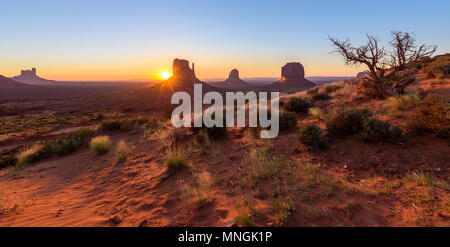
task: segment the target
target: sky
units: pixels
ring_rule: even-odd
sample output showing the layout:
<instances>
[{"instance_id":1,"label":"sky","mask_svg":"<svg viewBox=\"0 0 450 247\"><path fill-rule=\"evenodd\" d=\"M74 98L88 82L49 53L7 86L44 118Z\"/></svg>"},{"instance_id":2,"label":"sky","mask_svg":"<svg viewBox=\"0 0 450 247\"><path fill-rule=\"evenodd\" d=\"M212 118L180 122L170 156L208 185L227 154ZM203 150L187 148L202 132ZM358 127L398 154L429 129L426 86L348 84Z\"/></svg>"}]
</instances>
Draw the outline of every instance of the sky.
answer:
<instances>
[{"instance_id":1,"label":"sky","mask_svg":"<svg viewBox=\"0 0 450 247\"><path fill-rule=\"evenodd\" d=\"M21 69L36 67L39 75L44 78L58 80L111 80L158 79L160 74L165 71L171 72L172 59L183 58L195 63L197 76L201 79L225 78L233 67L239 69L241 77L279 77L283 65L288 62L299 62L304 65L306 76L353 76L364 67L346 67L339 55L330 53L333 49L328 39L329 35L343 40L349 38L355 45L363 42L366 33L379 36L387 46L390 39L390 30L413 32L418 42L438 46L437 54L450 52L450 16L448 12L450 5L449 0L347 1L318 0L314 1L258 0L220 1L216 0L162 1L117 0L113 1L63 0L42 0L36 1L0 0L0 75L11 76L19 74Z\"/></svg>"}]
</instances>

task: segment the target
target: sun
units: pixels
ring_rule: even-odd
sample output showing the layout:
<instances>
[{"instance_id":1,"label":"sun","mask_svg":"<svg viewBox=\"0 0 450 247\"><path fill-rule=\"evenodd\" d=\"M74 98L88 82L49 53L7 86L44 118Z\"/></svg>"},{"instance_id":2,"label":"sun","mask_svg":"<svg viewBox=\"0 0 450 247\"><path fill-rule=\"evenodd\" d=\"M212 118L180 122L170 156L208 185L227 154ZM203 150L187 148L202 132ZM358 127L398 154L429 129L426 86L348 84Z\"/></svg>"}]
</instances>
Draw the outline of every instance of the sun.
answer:
<instances>
[{"instance_id":1,"label":"sun","mask_svg":"<svg viewBox=\"0 0 450 247\"><path fill-rule=\"evenodd\" d=\"M170 78L171 77L171 73L170 73L166 71L165 71L161 73L161 78L165 80Z\"/></svg>"}]
</instances>

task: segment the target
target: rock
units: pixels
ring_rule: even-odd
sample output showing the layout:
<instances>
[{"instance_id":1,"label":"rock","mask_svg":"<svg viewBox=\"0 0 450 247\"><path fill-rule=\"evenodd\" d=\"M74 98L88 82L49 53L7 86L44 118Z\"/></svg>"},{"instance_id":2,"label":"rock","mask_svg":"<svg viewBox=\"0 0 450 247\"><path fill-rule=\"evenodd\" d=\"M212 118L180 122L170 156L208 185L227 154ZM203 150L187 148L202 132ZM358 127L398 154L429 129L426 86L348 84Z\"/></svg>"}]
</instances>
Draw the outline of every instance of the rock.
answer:
<instances>
[{"instance_id":1,"label":"rock","mask_svg":"<svg viewBox=\"0 0 450 247\"><path fill-rule=\"evenodd\" d=\"M316 85L305 78L305 72L304 68L302 64L297 62L290 62L283 66L281 70L281 79L273 84L273 86L287 88L297 88L306 89L314 86Z\"/></svg>"},{"instance_id":2,"label":"rock","mask_svg":"<svg viewBox=\"0 0 450 247\"><path fill-rule=\"evenodd\" d=\"M229 74L229 78L227 79L239 79L239 71L237 69L233 69Z\"/></svg>"},{"instance_id":3,"label":"rock","mask_svg":"<svg viewBox=\"0 0 450 247\"><path fill-rule=\"evenodd\" d=\"M305 75L304 68L301 63L295 62L290 62L292 63L288 63L282 67L282 75L281 75L285 80L302 79L303 79Z\"/></svg>"},{"instance_id":4,"label":"rock","mask_svg":"<svg viewBox=\"0 0 450 247\"><path fill-rule=\"evenodd\" d=\"M213 84L219 87L228 88L233 88L250 86L250 84L239 78L239 71L236 69L234 69L230 71L229 76L224 82Z\"/></svg>"},{"instance_id":5,"label":"rock","mask_svg":"<svg viewBox=\"0 0 450 247\"><path fill-rule=\"evenodd\" d=\"M12 77L11 79L18 82L31 85L54 85L55 83L55 81L51 80L47 80L37 76L36 69L37 68L33 68L30 70L21 70L21 74L17 76Z\"/></svg>"},{"instance_id":6,"label":"rock","mask_svg":"<svg viewBox=\"0 0 450 247\"><path fill-rule=\"evenodd\" d=\"M225 223L225 227L231 227L235 226L235 224L233 220L231 220Z\"/></svg>"},{"instance_id":7,"label":"rock","mask_svg":"<svg viewBox=\"0 0 450 247\"><path fill-rule=\"evenodd\" d=\"M358 74L357 72L356 78L360 78L364 77L369 73L365 72L359 72Z\"/></svg>"},{"instance_id":8,"label":"rock","mask_svg":"<svg viewBox=\"0 0 450 247\"><path fill-rule=\"evenodd\" d=\"M168 178L169 176L169 174L167 173L165 173L161 175L162 180L164 180Z\"/></svg>"},{"instance_id":9,"label":"rock","mask_svg":"<svg viewBox=\"0 0 450 247\"><path fill-rule=\"evenodd\" d=\"M122 222L122 218L119 216L117 215L108 219L110 223L114 224L115 225L120 224Z\"/></svg>"},{"instance_id":10,"label":"rock","mask_svg":"<svg viewBox=\"0 0 450 247\"><path fill-rule=\"evenodd\" d=\"M192 64L192 70L189 66L189 61L184 59L180 59L176 58L173 62L173 77L176 79L192 79L196 78L195 75L194 64Z\"/></svg>"},{"instance_id":11,"label":"rock","mask_svg":"<svg viewBox=\"0 0 450 247\"><path fill-rule=\"evenodd\" d=\"M144 227L148 225L148 221L147 220L143 220L139 225L139 227Z\"/></svg>"}]
</instances>

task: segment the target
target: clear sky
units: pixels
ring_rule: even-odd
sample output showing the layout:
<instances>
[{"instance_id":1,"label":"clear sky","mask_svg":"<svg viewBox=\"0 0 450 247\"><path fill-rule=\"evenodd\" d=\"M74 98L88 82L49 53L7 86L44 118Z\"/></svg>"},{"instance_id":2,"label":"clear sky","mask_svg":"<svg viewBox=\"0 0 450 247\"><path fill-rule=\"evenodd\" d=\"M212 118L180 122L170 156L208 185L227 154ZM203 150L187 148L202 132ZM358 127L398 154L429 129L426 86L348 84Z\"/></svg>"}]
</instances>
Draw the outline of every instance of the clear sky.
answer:
<instances>
[{"instance_id":1,"label":"clear sky","mask_svg":"<svg viewBox=\"0 0 450 247\"><path fill-rule=\"evenodd\" d=\"M173 58L185 58L195 63L198 77L202 79L226 77L231 68L238 68L242 77L275 77L280 75L280 68L287 62L298 61L304 65L307 76L352 76L363 68L347 68L336 54L328 54L333 49L327 39L329 35L343 39L348 38L356 43L360 42L366 33L377 35L387 43L391 29L413 32L419 42L438 45L438 53L450 52L450 0L413 0L341 1L325 0L321 1L245 0L236 1L196 0L182 1L94 0L44 0L34 1L0 0L0 74L7 76L17 75L24 68L37 67L39 75L49 79L64 80L107 80L152 79L166 69L170 72Z\"/></svg>"}]
</instances>

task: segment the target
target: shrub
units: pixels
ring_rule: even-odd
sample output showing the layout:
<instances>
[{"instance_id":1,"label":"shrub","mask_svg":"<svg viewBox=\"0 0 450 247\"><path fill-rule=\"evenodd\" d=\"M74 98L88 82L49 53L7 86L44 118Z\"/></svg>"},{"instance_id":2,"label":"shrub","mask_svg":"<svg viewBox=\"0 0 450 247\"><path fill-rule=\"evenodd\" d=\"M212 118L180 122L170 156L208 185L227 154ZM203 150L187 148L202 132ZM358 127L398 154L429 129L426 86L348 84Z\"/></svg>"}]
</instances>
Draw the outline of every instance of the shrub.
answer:
<instances>
[{"instance_id":1,"label":"shrub","mask_svg":"<svg viewBox=\"0 0 450 247\"><path fill-rule=\"evenodd\" d=\"M308 110L311 105L311 103L307 100L300 97L292 97L288 99L286 103L283 104L283 109L287 111L299 113L307 113Z\"/></svg>"},{"instance_id":2,"label":"shrub","mask_svg":"<svg viewBox=\"0 0 450 247\"><path fill-rule=\"evenodd\" d=\"M17 168L22 168L30 163L36 162L44 158L47 158L55 155L60 156L69 154L77 150L87 143L92 136L94 135L94 131L90 129L79 129L81 130L74 131L68 134L37 148L39 146L33 146L34 152L30 149L20 156L23 159L17 159Z\"/></svg>"},{"instance_id":3,"label":"shrub","mask_svg":"<svg viewBox=\"0 0 450 247\"><path fill-rule=\"evenodd\" d=\"M329 134L337 136L345 136L353 134L359 132L362 128L363 123L364 119L372 116L372 114L369 110L365 109L349 109L351 110L343 109L345 110L340 109L333 114L331 116L327 121L326 126L327 124L327 129Z\"/></svg>"},{"instance_id":4,"label":"shrub","mask_svg":"<svg viewBox=\"0 0 450 247\"><path fill-rule=\"evenodd\" d=\"M42 148L42 145L35 145L31 147L22 151L23 152L18 153L17 157L17 162L16 166L19 168L21 168L32 162L37 157L38 153Z\"/></svg>"},{"instance_id":5,"label":"shrub","mask_svg":"<svg viewBox=\"0 0 450 247\"><path fill-rule=\"evenodd\" d=\"M435 95L428 95L418 107L408 123L407 128L412 132L417 133L432 132L437 133L445 137L449 136L450 126L450 104L443 97Z\"/></svg>"},{"instance_id":6,"label":"shrub","mask_svg":"<svg viewBox=\"0 0 450 247\"><path fill-rule=\"evenodd\" d=\"M171 147L167 149L166 154L166 163L165 163L167 170L168 173L172 173L182 169L188 166L188 162L185 158L184 156L183 149L180 147Z\"/></svg>"},{"instance_id":7,"label":"shrub","mask_svg":"<svg viewBox=\"0 0 450 247\"><path fill-rule=\"evenodd\" d=\"M92 139L90 143L90 148L96 152L98 154L104 154L108 152L110 148L111 144L111 142L109 136L99 136L92 138Z\"/></svg>"},{"instance_id":8,"label":"shrub","mask_svg":"<svg viewBox=\"0 0 450 247\"><path fill-rule=\"evenodd\" d=\"M325 92L323 93L318 93L313 95L312 98L313 101L326 100L328 100L330 97L327 92L326 94Z\"/></svg>"},{"instance_id":9,"label":"shrub","mask_svg":"<svg viewBox=\"0 0 450 247\"><path fill-rule=\"evenodd\" d=\"M122 120L114 120L103 122L101 126L101 130L106 131L120 131L124 132L133 130L145 123L147 123L147 118L143 118L141 117L139 118L128 119Z\"/></svg>"},{"instance_id":10,"label":"shrub","mask_svg":"<svg viewBox=\"0 0 450 247\"><path fill-rule=\"evenodd\" d=\"M130 147L125 143L126 142L122 140L117 144L116 151L117 157L119 160L123 160L127 158L131 153L132 151Z\"/></svg>"},{"instance_id":11,"label":"shrub","mask_svg":"<svg viewBox=\"0 0 450 247\"><path fill-rule=\"evenodd\" d=\"M450 71L450 54L445 54L445 55L438 57L435 61L431 62L428 66L425 67L424 71L426 74L428 78L435 78L440 79L444 78L449 77Z\"/></svg>"},{"instance_id":12,"label":"shrub","mask_svg":"<svg viewBox=\"0 0 450 247\"><path fill-rule=\"evenodd\" d=\"M313 118L317 119L321 119L323 118L323 114L320 108L314 107L313 108L309 108L308 112Z\"/></svg>"},{"instance_id":13,"label":"shrub","mask_svg":"<svg viewBox=\"0 0 450 247\"><path fill-rule=\"evenodd\" d=\"M280 111L279 114L279 125L280 131L289 129L293 127L297 124L297 118L295 114L290 112Z\"/></svg>"},{"instance_id":14,"label":"shrub","mask_svg":"<svg viewBox=\"0 0 450 247\"><path fill-rule=\"evenodd\" d=\"M317 125L313 124L306 124L301 127L298 136L299 141L307 146L324 147L325 147L325 142L322 133L322 131Z\"/></svg>"},{"instance_id":15,"label":"shrub","mask_svg":"<svg viewBox=\"0 0 450 247\"><path fill-rule=\"evenodd\" d=\"M420 103L420 98L417 94L413 93L409 93L411 94L408 94L397 96L390 97L386 99L387 102L386 105L392 108L401 110L406 108L415 106Z\"/></svg>"},{"instance_id":16,"label":"shrub","mask_svg":"<svg viewBox=\"0 0 450 247\"><path fill-rule=\"evenodd\" d=\"M376 119L375 118L369 117L364 120L363 122L361 135L363 140L371 142L376 141L381 141L396 138L400 138L402 134L402 130L398 127L392 126L387 122Z\"/></svg>"},{"instance_id":17,"label":"shrub","mask_svg":"<svg viewBox=\"0 0 450 247\"><path fill-rule=\"evenodd\" d=\"M54 142L50 143L43 148L44 153L52 154L60 156L61 155L66 155L71 153L77 150L87 143L94 134L94 130L90 129L81 129L70 133L58 139Z\"/></svg>"}]
</instances>

